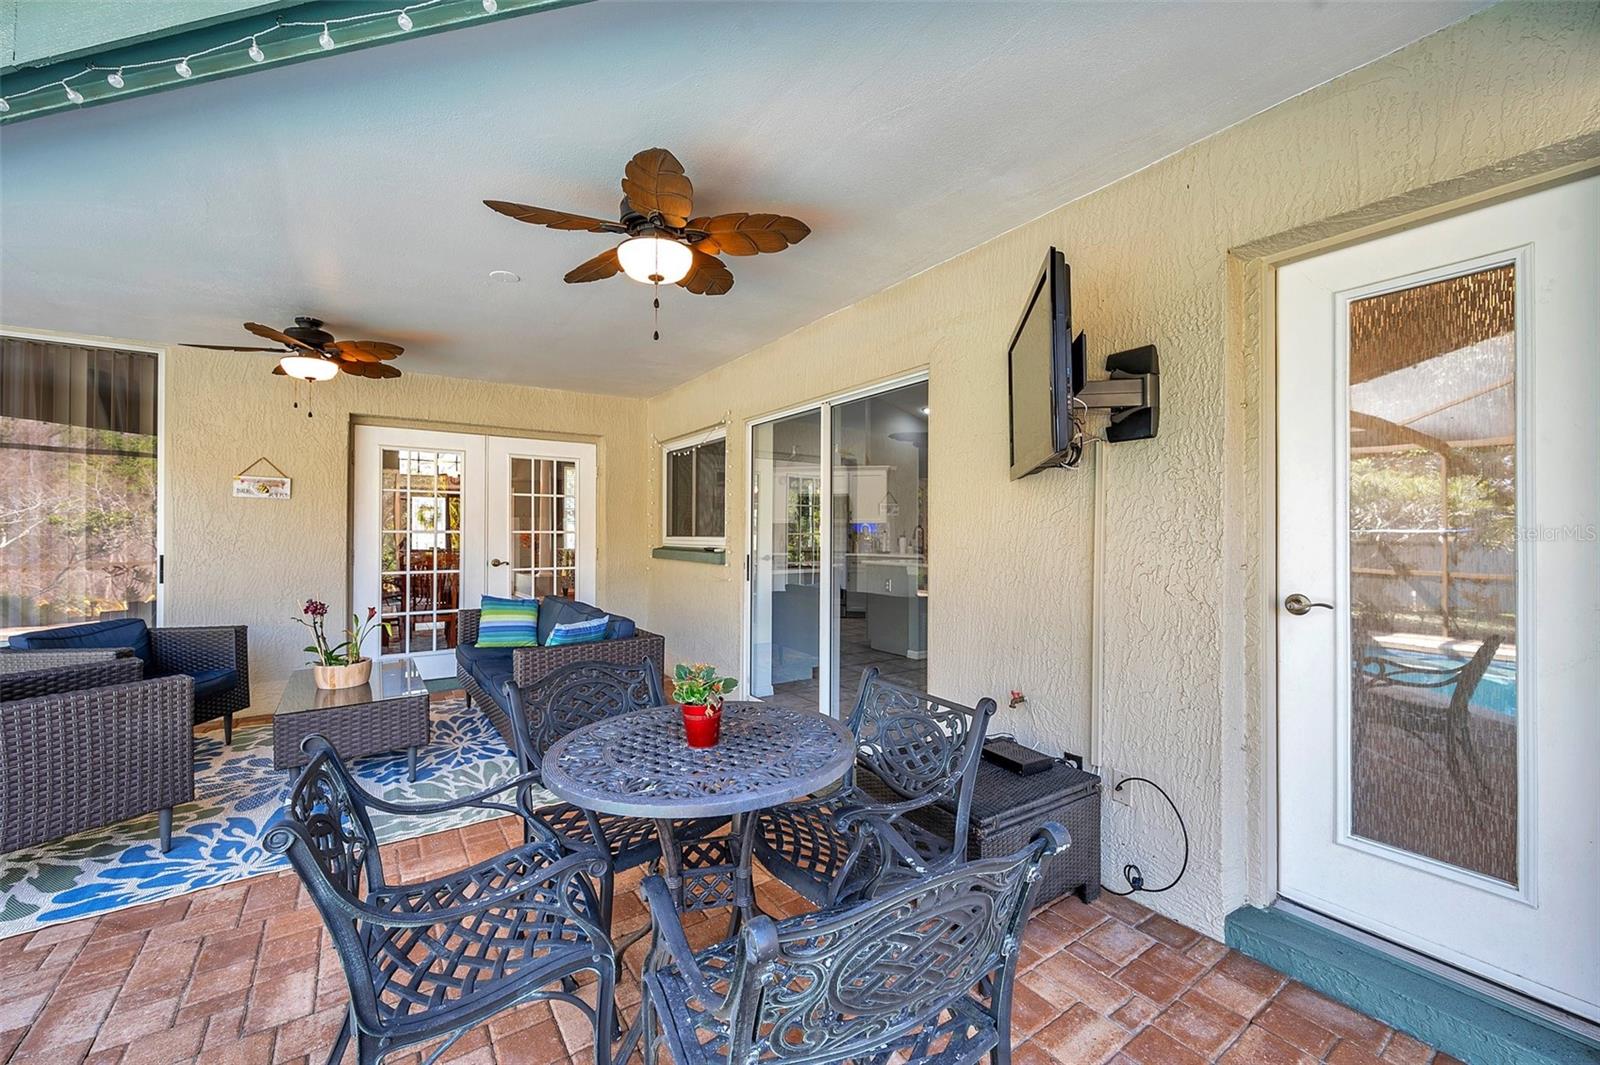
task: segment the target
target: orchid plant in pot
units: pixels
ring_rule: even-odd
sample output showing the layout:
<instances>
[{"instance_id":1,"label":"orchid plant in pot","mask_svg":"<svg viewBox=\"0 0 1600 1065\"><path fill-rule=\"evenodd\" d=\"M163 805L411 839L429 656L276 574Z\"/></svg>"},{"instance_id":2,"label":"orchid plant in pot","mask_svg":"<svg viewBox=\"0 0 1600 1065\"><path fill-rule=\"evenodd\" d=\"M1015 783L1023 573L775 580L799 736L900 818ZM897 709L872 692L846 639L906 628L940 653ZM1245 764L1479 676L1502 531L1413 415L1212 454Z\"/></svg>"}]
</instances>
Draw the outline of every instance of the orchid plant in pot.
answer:
<instances>
[{"instance_id":1,"label":"orchid plant in pot","mask_svg":"<svg viewBox=\"0 0 1600 1065\"><path fill-rule=\"evenodd\" d=\"M361 646L374 630L379 628L388 633L389 623L378 621L376 607L369 607L364 620L357 614L351 614L350 626L344 632L345 640L337 645L330 644L326 629L327 604L308 598L303 608L301 617L294 619L312 631L314 642L303 650L314 656L311 662L315 686L322 689L336 689L352 687L367 683L370 678L372 660L361 655Z\"/></svg>"},{"instance_id":2,"label":"orchid plant in pot","mask_svg":"<svg viewBox=\"0 0 1600 1065\"><path fill-rule=\"evenodd\" d=\"M737 680L730 677L718 677L714 666L706 664L679 664L674 667L674 700L679 703L683 716L686 739L690 747L710 747L718 743L723 697L737 687Z\"/></svg>"}]
</instances>

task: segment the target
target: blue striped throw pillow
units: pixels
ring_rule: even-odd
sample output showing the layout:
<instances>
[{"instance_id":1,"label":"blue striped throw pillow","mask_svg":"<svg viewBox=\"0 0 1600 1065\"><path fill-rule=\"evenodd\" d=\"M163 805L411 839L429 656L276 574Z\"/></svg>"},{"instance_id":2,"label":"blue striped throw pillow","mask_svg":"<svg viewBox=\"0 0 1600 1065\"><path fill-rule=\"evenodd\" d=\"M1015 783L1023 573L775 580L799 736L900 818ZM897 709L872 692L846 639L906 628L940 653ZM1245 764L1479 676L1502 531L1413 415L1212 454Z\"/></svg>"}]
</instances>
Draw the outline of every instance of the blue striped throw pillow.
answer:
<instances>
[{"instance_id":1,"label":"blue striped throw pillow","mask_svg":"<svg viewBox=\"0 0 1600 1065\"><path fill-rule=\"evenodd\" d=\"M548 647L604 641L610 621L610 615L605 615L600 617L576 622L558 623L549 634L544 645Z\"/></svg>"},{"instance_id":2,"label":"blue striped throw pillow","mask_svg":"<svg viewBox=\"0 0 1600 1065\"><path fill-rule=\"evenodd\" d=\"M524 647L537 645L538 600L484 596L482 600L477 647Z\"/></svg>"}]
</instances>

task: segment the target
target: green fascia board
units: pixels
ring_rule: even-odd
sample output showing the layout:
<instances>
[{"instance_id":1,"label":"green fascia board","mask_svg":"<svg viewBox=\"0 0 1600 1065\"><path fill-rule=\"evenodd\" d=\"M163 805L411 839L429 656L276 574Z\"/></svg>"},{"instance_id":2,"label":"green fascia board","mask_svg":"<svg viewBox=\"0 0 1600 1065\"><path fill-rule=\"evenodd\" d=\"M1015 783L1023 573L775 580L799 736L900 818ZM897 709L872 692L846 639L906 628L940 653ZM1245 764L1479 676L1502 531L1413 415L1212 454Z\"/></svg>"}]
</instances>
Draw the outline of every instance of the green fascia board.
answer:
<instances>
[{"instance_id":1,"label":"green fascia board","mask_svg":"<svg viewBox=\"0 0 1600 1065\"><path fill-rule=\"evenodd\" d=\"M39 116L185 86L192 83L237 75L477 24L568 7L592 0L498 0L498 11L486 12L481 0L447 0L409 11L414 28L404 31L393 14L408 4L408 0L316 0L265 14L257 13L45 66L0 71L0 93L12 109L0 115L0 123L8 124ZM325 50L318 42L323 23L346 19L358 20L329 28L337 47ZM107 83L107 69L84 73L87 67L121 69L125 87L118 89ZM83 98L83 104L72 104L63 90L48 88L66 79ZM263 62L256 63L248 56L248 37L259 33ZM176 72L176 59L186 57L193 74L185 79ZM278 28L280 23L312 23L312 25ZM17 99L17 95L43 86L43 90Z\"/></svg>"},{"instance_id":2,"label":"green fascia board","mask_svg":"<svg viewBox=\"0 0 1600 1065\"><path fill-rule=\"evenodd\" d=\"M87 4L74 0L9 0L9 16L14 37L11 49L0 58L0 77L22 69L75 60L217 24L240 20L249 16L270 18L281 9L301 5L307 0L145 0Z\"/></svg>"},{"instance_id":3,"label":"green fascia board","mask_svg":"<svg viewBox=\"0 0 1600 1065\"><path fill-rule=\"evenodd\" d=\"M1225 921L1226 944L1328 996L1473 1065L1597 1065L1600 1061L1600 1047L1547 1023L1543 1018L1492 998L1280 908L1246 907L1229 914Z\"/></svg>"}]
</instances>

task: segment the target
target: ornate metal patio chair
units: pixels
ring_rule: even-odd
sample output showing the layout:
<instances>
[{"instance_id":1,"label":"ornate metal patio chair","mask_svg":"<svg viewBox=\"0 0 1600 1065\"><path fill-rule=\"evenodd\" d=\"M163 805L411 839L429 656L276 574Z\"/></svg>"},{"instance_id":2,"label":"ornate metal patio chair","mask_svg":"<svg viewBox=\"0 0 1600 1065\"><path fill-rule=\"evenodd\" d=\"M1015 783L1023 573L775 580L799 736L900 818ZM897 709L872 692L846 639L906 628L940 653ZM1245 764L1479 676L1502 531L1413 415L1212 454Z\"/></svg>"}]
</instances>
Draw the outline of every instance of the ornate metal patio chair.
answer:
<instances>
[{"instance_id":1,"label":"ornate metal patio chair","mask_svg":"<svg viewBox=\"0 0 1600 1065\"><path fill-rule=\"evenodd\" d=\"M1071 842L1065 828L1052 821L1017 855L973 861L858 904L774 922L766 916L753 918L740 935L695 953L690 947L664 881L652 875L643 884L653 917L654 940L645 971L646 995L633 1037L643 1040L645 1065L654 1065L663 1041L678 1065L741 1065L779 1061L788 1065L884 1065L893 1058L907 1065L969 1065L987 1054L994 1065L1009 1063L1011 1002L1020 943L1043 858L1064 851Z\"/></svg>"},{"instance_id":2,"label":"ornate metal patio chair","mask_svg":"<svg viewBox=\"0 0 1600 1065\"><path fill-rule=\"evenodd\" d=\"M307 887L339 952L351 996L350 1008L328 1060L336 1065L353 1037L360 1065L372 1065L391 1052L444 1037L444 1043L425 1060L434 1063L463 1033L497 1013L532 1000L562 1000L578 1008L594 1025L596 1065L609 1065L614 1005L614 953L608 937L597 923L598 905L588 878L603 875L607 863L594 851L566 856L557 842L533 828L536 840L455 873L417 884L390 884L385 875L368 809L403 815L429 815L470 806L526 816L532 779L524 775L460 800L422 804L396 804L362 791L327 741L312 735L304 744L312 759L295 783L283 820L269 827L264 838L267 848L288 858ZM598 980L595 1007L576 995L576 976L587 970ZM508 791L515 792L514 804L490 800Z\"/></svg>"},{"instance_id":3,"label":"ornate metal patio chair","mask_svg":"<svg viewBox=\"0 0 1600 1065\"><path fill-rule=\"evenodd\" d=\"M666 704L659 668L652 659L626 666L602 661L581 662L557 668L529 686L507 682L504 690L512 724L512 736L521 771L538 777L545 752L559 739L578 728L615 715ZM532 818L572 850L599 849L609 857L609 867L600 884L602 922L609 932L614 899L614 874L651 862L661 856L657 827L651 819L594 813L566 803L542 806L532 812ZM681 841L700 840L728 822L725 818L688 821L677 830Z\"/></svg>"},{"instance_id":4,"label":"ornate metal patio chair","mask_svg":"<svg viewBox=\"0 0 1600 1065\"><path fill-rule=\"evenodd\" d=\"M756 830L755 855L774 876L817 906L829 906L949 869L965 858L972 795L984 738L997 704L986 697L974 709L887 682L874 667L864 674L849 725L857 741L856 766L835 790L763 813ZM904 816L950 796L957 804L949 836L942 835Z\"/></svg>"}]
</instances>

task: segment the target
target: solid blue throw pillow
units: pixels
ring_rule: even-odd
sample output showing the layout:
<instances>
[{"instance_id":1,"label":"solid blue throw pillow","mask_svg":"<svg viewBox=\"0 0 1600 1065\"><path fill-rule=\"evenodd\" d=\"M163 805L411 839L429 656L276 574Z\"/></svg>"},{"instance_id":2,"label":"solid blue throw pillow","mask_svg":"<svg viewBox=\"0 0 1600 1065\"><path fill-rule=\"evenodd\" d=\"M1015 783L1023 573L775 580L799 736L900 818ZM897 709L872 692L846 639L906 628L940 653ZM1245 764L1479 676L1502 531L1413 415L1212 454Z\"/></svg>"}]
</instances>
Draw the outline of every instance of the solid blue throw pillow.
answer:
<instances>
[{"instance_id":1,"label":"solid blue throw pillow","mask_svg":"<svg viewBox=\"0 0 1600 1065\"><path fill-rule=\"evenodd\" d=\"M538 601L534 599L509 598L484 596L482 600L477 647L519 647L536 646L538 641Z\"/></svg>"},{"instance_id":2,"label":"solid blue throw pillow","mask_svg":"<svg viewBox=\"0 0 1600 1065\"><path fill-rule=\"evenodd\" d=\"M551 631L545 642L544 646L550 647L603 641L606 637L610 619L609 614L600 617L574 622L557 624Z\"/></svg>"}]
</instances>

